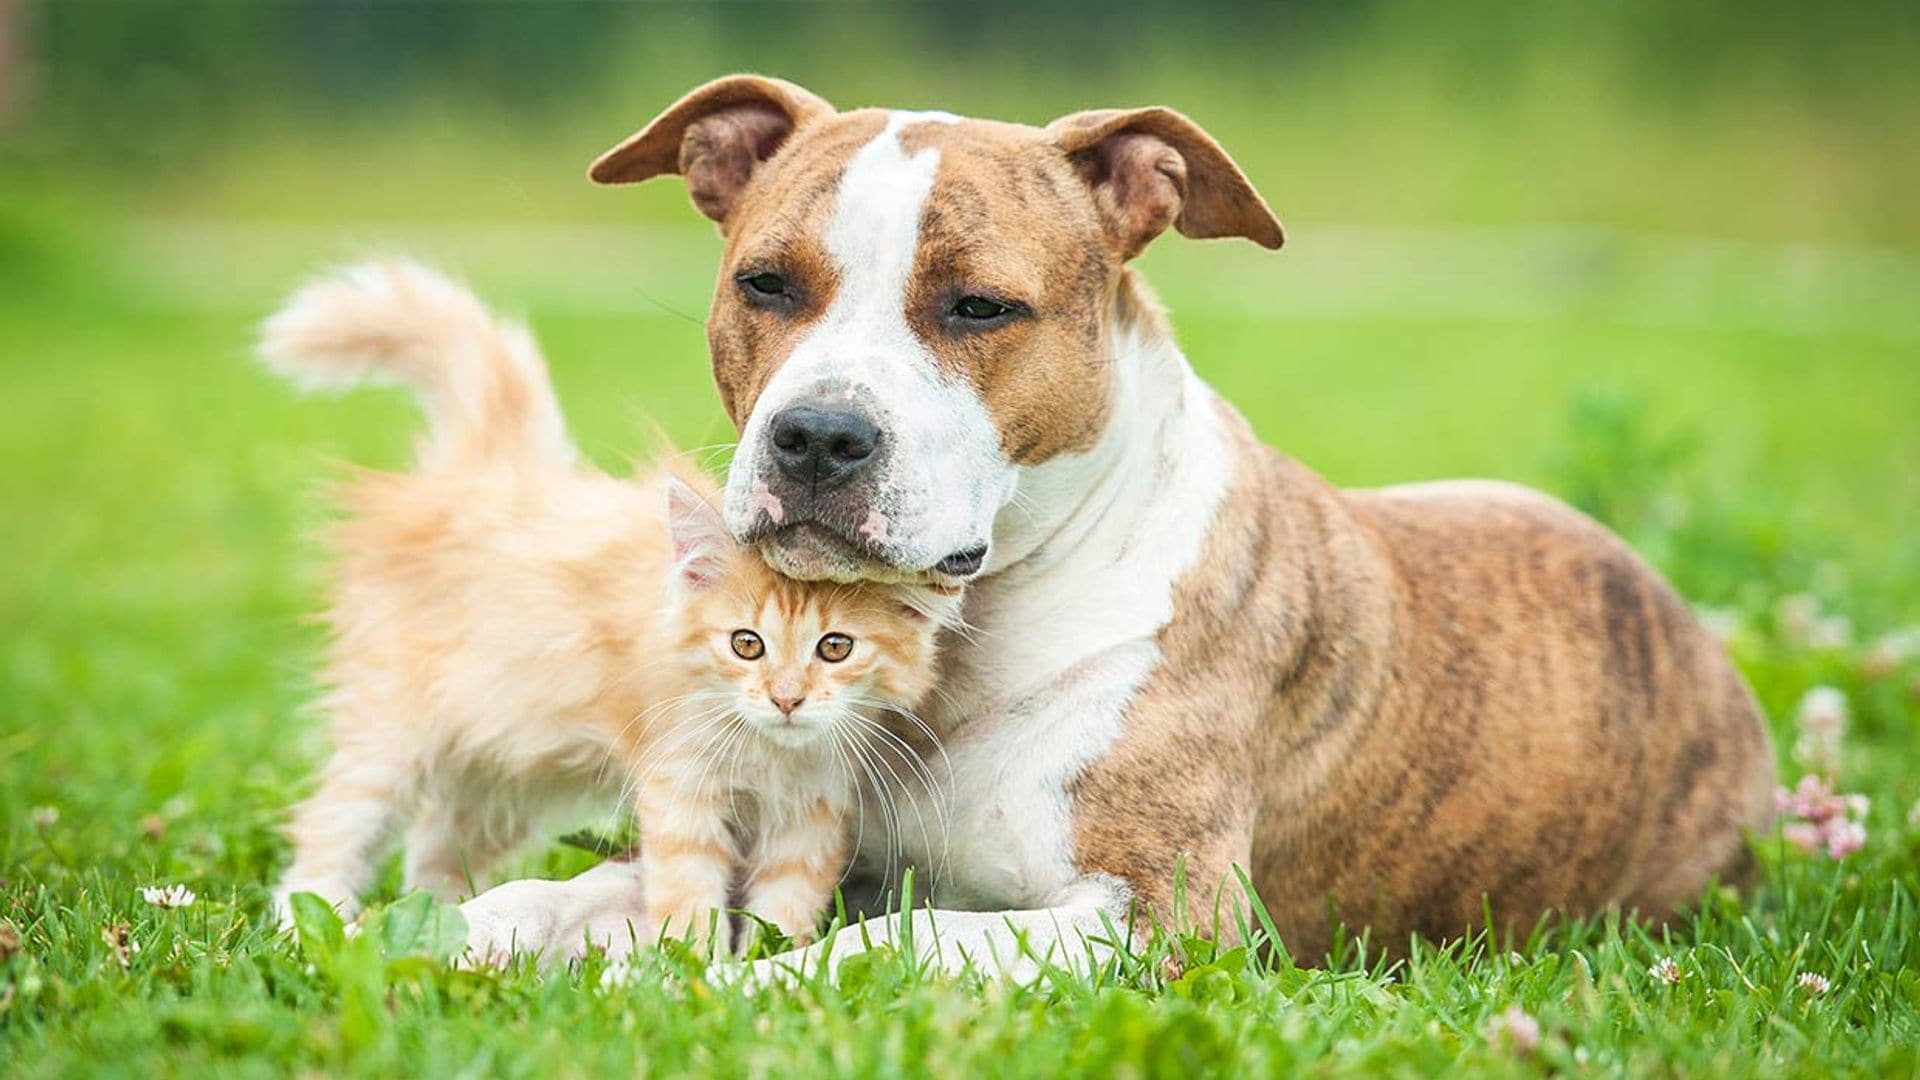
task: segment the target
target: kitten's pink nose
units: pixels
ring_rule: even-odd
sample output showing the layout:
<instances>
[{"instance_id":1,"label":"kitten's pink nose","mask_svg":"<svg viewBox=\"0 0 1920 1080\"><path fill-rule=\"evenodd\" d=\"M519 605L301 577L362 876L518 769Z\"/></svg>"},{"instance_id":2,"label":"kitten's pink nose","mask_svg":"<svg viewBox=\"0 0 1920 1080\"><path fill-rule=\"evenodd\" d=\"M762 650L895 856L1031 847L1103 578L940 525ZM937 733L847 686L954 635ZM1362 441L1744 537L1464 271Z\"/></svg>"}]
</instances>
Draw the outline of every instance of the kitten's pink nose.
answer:
<instances>
[{"instance_id":1,"label":"kitten's pink nose","mask_svg":"<svg viewBox=\"0 0 1920 1080\"><path fill-rule=\"evenodd\" d=\"M774 696L770 699L781 713L790 717L806 700L803 696L786 697Z\"/></svg>"}]
</instances>

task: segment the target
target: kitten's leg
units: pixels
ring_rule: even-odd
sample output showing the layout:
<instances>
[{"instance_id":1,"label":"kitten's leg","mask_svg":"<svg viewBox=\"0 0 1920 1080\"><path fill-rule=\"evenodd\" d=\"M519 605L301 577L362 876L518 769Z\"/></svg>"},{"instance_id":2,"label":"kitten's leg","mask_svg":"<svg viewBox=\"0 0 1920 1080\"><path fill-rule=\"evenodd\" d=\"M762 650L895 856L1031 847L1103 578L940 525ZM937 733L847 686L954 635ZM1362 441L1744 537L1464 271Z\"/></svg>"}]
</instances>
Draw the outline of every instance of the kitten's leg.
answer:
<instances>
[{"instance_id":1,"label":"kitten's leg","mask_svg":"<svg viewBox=\"0 0 1920 1080\"><path fill-rule=\"evenodd\" d=\"M637 799L641 833L639 866L645 883L649 933L642 935L643 942L663 931L671 937L691 936L696 946L704 949L717 936L717 946L724 951L732 940L726 908L738 853L729 824L723 794L710 785L698 787L678 783L668 775L643 781Z\"/></svg>"},{"instance_id":2,"label":"kitten's leg","mask_svg":"<svg viewBox=\"0 0 1920 1080\"><path fill-rule=\"evenodd\" d=\"M426 889L445 900L476 896L490 887L489 873L498 862L522 846L539 816L538 803L518 789L498 789L483 796L441 795L425 807L408 833L406 879L408 887Z\"/></svg>"},{"instance_id":3,"label":"kitten's leg","mask_svg":"<svg viewBox=\"0 0 1920 1080\"><path fill-rule=\"evenodd\" d=\"M814 939L821 914L851 857L847 827L849 808L845 800L823 796L763 817L759 842L753 855L745 895L745 910L773 924L797 944L805 944ZM757 929L750 923L746 931L750 937ZM741 943L743 951L750 943L750 939Z\"/></svg>"},{"instance_id":4,"label":"kitten's leg","mask_svg":"<svg viewBox=\"0 0 1920 1080\"><path fill-rule=\"evenodd\" d=\"M466 805L444 795L428 800L408 830L405 846L404 880L407 890L424 889L444 900L458 900L476 895L488 888L490 868L525 840L529 825L528 815L515 799L497 799L489 805Z\"/></svg>"},{"instance_id":5,"label":"kitten's leg","mask_svg":"<svg viewBox=\"0 0 1920 1080\"><path fill-rule=\"evenodd\" d=\"M444 900L453 900L483 890L478 887L468 890L468 875L474 861L467 839L475 831L470 820L466 821L440 798L431 798L425 801L407 830L404 846L403 885L407 891L423 889Z\"/></svg>"},{"instance_id":6,"label":"kitten's leg","mask_svg":"<svg viewBox=\"0 0 1920 1080\"><path fill-rule=\"evenodd\" d=\"M320 789L294 809L287 833L295 850L293 860L274 893L274 909L283 927L291 925L290 897L297 892L314 892L333 905L347 919L359 912L359 896L372 882L378 861L386 852L406 807L415 794L416 778L405 765L344 747L336 751L323 771Z\"/></svg>"}]
</instances>

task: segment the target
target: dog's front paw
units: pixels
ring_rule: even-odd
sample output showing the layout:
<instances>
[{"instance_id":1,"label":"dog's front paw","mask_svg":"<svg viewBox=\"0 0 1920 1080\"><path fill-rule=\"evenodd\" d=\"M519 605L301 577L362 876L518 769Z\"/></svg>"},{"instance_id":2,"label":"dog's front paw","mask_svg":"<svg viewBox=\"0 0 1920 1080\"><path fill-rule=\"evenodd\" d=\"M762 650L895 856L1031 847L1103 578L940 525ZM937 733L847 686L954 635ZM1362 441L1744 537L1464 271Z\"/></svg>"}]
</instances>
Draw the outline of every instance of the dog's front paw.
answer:
<instances>
[{"instance_id":1,"label":"dog's front paw","mask_svg":"<svg viewBox=\"0 0 1920 1080\"><path fill-rule=\"evenodd\" d=\"M822 946L817 943L750 962L734 961L715 963L707 968L703 976L711 985L752 990L792 986L815 974L822 964Z\"/></svg>"},{"instance_id":2,"label":"dog's front paw","mask_svg":"<svg viewBox=\"0 0 1920 1080\"><path fill-rule=\"evenodd\" d=\"M466 951L458 963L468 967L502 967L517 953L546 953L553 949L558 928L555 881L523 880L502 884L461 905L461 912L467 923Z\"/></svg>"}]
</instances>

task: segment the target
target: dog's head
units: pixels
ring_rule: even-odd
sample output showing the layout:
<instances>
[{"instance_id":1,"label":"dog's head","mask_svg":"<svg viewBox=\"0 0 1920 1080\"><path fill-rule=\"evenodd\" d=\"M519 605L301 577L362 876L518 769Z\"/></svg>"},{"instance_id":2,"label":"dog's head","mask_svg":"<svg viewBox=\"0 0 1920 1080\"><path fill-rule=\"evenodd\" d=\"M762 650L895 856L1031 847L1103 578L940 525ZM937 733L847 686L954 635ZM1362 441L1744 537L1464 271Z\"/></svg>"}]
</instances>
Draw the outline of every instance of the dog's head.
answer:
<instances>
[{"instance_id":1,"label":"dog's head","mask_svg":"<svg viewBox=\"0 0 1920 1080\"><path fill-rule=\"evenodd\" d=\"M683 175L696 206L720 225L727 245L708 326L716 382L742 438L729 476L726 509L729 526L743 541L757 541L776 568L802 578L891 578L960 583L987 566L995 517L1014 495L1020 470L1093 446L1108 420L1112 394L1108 318L1123 265L1170 225L1191 237L1242 236L1277 249L1283 238L1279 222L1217 143L1188 119L1164 108L1078 113L1041 129L930 113L860 110L842 113L801 87L760 76L734 76L701 86L594 163L590 176L603 183L630 183L669 173Z\"/></svg>"}]
</instances>

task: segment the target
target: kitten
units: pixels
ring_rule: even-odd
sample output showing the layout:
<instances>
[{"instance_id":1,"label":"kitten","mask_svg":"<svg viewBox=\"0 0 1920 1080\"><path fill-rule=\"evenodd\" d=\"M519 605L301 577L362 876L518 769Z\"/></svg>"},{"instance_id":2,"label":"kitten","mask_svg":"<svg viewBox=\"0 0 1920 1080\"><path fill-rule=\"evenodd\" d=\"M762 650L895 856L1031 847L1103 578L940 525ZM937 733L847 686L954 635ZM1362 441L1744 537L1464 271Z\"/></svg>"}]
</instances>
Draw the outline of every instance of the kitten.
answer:
<instances>
[{"instance_id":1,"label":"kitten","mask_svg":"<svg viewBox=\"0 0 1920 1080\"><path fill-rule=\"evenodd\" d=\"M746 910L805 940L847 863L855 764L887 742L876 714L912 710L931 685L937 630L956 605L953 595L901 586L807 584L780 577L732 540L716 510L714 482L692 471L614 479L587 466L572 447L537 348L524 328L500 322L464 289L415 264L383 261L307 286L266 324L261 352L268 365L303 383L338 386L381 376L410 385L426 409L430 430L409 473L358 472L342 491L346 518L337 525L324 708L334 745L318 791L292 812L293 862L274 895L283 921L292 892L312 891L351 914L397 831L405 827L405 884L452 898L482 888L486 871L542 824L592 801L636 799L647 917L636 938L663 931L729 945L724 909L737 885Z\"/></svg>"}]
</instances>

